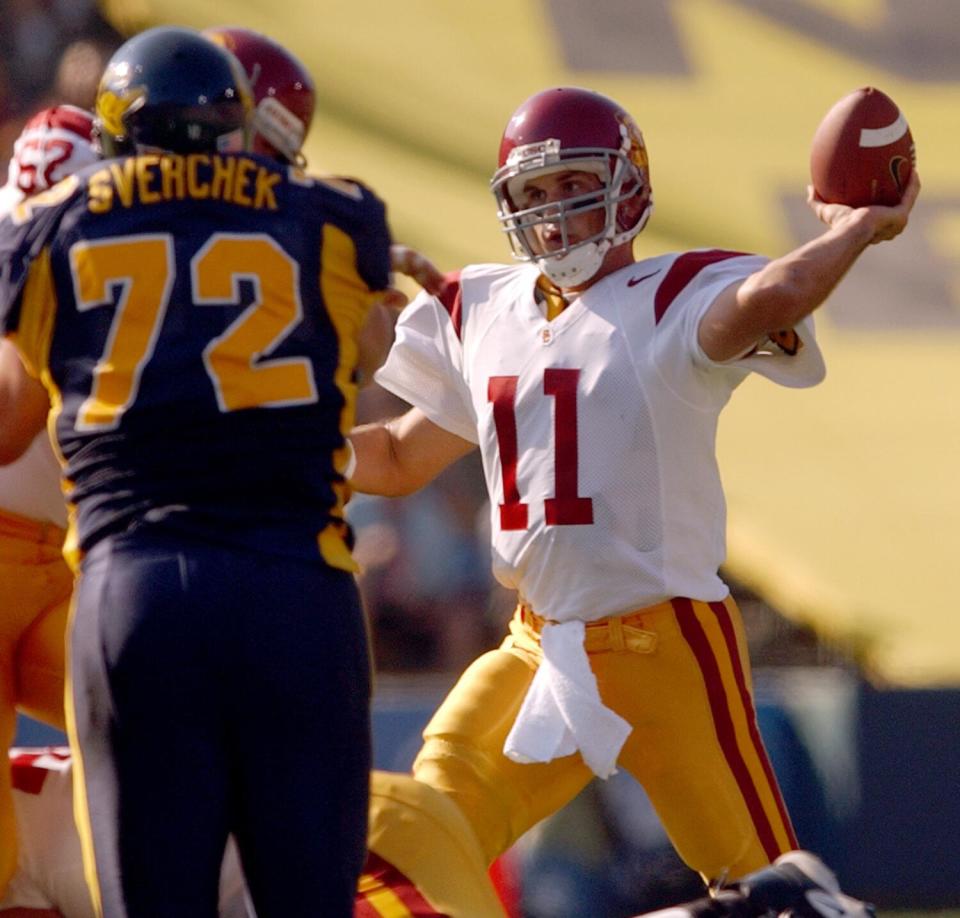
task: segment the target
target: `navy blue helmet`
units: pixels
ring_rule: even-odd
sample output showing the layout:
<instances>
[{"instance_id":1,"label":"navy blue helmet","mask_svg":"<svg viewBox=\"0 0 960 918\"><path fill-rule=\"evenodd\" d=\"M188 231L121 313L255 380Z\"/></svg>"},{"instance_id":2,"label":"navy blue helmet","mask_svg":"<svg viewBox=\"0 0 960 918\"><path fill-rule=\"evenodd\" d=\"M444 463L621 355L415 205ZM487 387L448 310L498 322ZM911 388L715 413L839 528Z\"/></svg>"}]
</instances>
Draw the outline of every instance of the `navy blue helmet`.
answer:
<instances>
[{"instance_id":1,"label":"navy blue helmet","mask_svg":"<svg viewBox=\"0 0 960 918\"><path fill-rule=\"evenodd\" d=\"M242 66L232 54L195 31L176 27L155 27L128 39L112 56L101 78L95 108L95 129L103 156L110 157L151 149L178 153L235 151L247 149L253 95Z\"/></svg>"}]
</instances>

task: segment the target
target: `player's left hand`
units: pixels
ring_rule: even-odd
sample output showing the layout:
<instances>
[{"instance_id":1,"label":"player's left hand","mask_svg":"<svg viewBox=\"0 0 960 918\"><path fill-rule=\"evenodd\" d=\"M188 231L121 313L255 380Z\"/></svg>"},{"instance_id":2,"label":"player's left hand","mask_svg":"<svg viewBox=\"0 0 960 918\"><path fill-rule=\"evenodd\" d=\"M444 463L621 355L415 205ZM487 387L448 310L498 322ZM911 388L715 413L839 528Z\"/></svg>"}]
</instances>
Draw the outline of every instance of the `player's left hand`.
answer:
<instances>
[{"instance_id":1,"label":"player's left hand","mask_svg":"<svg viewBox=\"0 0 960 918\"><path fill-rule=\"evenodd\" d=\"M379 305L384 306L391 310L398 311L402 310L407 304L409 300L408 296L401 290L395 287L390 287L381 292L381 297L379 301Z\"/></svg>"},{"instance_id":2,"label":"player's left hand","mask_svg":"<svg viewBox=\"0 0 960 918\"><path fill-rule=\"evenodd\" d=\"M862 219L868 222L872 230L870 245L893 239L906 228L910 214L919 194L921 185L918 173L914 168L899 204L892 206L874 205L862 208L855 208L842 204L825 202L817 194L812 185L808 186L807 203L822 222L831 227L835 227L849 220Z\"/></svg>"},{"instance_id":3,"label":"player's left hand","mask_svg":"<svg viewBox=\"0 0 960 918\"><path fill-rule=\"evenodd\" d=\"M444 275L432 262L419 252L407 246L400 244L395 244L390 247L391 270L411 278L430 294L437 295L441 292L444 284Z\"/></svg>"}]
</instances>

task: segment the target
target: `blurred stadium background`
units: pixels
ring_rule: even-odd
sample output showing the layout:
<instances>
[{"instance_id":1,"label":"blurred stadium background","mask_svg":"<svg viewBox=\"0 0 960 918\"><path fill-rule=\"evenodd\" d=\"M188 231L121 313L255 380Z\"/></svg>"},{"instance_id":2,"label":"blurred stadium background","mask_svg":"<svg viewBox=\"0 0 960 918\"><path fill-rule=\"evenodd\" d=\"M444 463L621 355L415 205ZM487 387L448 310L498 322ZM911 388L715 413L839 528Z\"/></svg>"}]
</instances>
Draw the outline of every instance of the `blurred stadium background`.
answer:
<instances>
[{"instance_id":1,"label":"blurred stadium background","mask_svg":"<svg viewBox=\"0 0 960 918\"><path fill-rule=\"evenodd\" d=\"M878 85L899 103L912 126L924 188L910 231L895 245L867 253L817 323L830 374L813 392L790 392L750 379L725 413L720 439L721 466L728 494L730 551L726 571L746 612L757 676L761 724L803 842L833 864L846 888L887 908L960 908L960 620L955 595L960 543L960 41L955 0L492 0L474 4L440 0L285 0L2 0L0 43L0 176L20 125L33 110L54 100L90 106L102 65L121 38L151 24L242 25L271 34L297 53L316 76L319 109L306 147L311 170L362 177L387 200L396 238L422 249L444 269L506 257L487 187L503 125L519 101L547 84L588 85L615 97L634 113L648 141L657 211L637 245L643 253L716 245L777 255L818 230L804 203L810 137L835 99L862 85ZM483 528L484 496L476 463L468 458L419 495L397 502L358 498L352 506L380 673L375 715L377 765L406 769L416 748L418 731L463 664L496 641L511 610L508 597L490 580ZM641 791L623 775L590 787L572 806L521 841L505 866L516 874L523 915L612 918L674 901L695 887L673 857ZM374 387L361 398L360 411L368 420L403 407ZM24 719L18 741L43 742L54 737Z\"/></svg>"}]
</instances>

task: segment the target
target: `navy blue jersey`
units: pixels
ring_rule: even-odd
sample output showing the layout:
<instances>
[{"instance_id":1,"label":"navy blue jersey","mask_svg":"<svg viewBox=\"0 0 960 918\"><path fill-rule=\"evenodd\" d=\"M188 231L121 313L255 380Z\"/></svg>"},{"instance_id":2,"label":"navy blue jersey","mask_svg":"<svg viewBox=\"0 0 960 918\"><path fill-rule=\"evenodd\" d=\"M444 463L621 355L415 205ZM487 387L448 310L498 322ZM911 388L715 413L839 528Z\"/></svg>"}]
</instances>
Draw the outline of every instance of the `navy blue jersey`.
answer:
<instances>
[{"instance_id":1,"label":"navy blue jersey","mask_svg":"<svg viewBox=\"0 0 960 918\"><path fill-rule=\"evenodd\" d=\"M335 566L352 567L342 515L344 435L353 423L358 334L375 294L389 285L389 235L382 201L356 182L318 179L252 155L164 155L121 158L96 164L23 204L0 227L0 329L11 336L52 396L55 429L80 550L143 519L171 518L188 530L283 552L322 554Z\"/></svg>"}]
</instances>

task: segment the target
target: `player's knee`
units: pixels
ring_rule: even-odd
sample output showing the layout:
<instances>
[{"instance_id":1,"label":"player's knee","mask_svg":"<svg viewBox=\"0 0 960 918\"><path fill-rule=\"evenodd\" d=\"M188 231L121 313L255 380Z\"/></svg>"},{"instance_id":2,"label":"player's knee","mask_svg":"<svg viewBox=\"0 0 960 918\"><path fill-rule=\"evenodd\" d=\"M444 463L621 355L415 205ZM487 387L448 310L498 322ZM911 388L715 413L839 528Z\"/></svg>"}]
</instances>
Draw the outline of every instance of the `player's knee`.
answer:
<instances>
[{"instance_id":1,"label":"player's knee","mask_svg":"<svg viewBox=\"0 0 960 918\"><path fill-rule=\"evenodd\" d=\"M415 778L442 793L455 803L473 830L483 850L487 863L491 862L511 844L511 812L515 811L520 802L511 803L503 797L510 792L510 787L502 781L497 781L489 764L483 761L483 756L469 747L452 741L448 738L430 737L425 742L412 768Z\"/></svg>"},{"instance_id":2,"label":"player's knee","mask_svg":"<svg viewBox=\"0 0 960 918\"><path fill-rule=\"evenodd\" d=\"M475 756L466 745L445 737L429 737L425 742L414 762L413 773L417 780L458 801L486 797L486 781L482 769L474 763Z\"/></svg>"}]
</instances>

